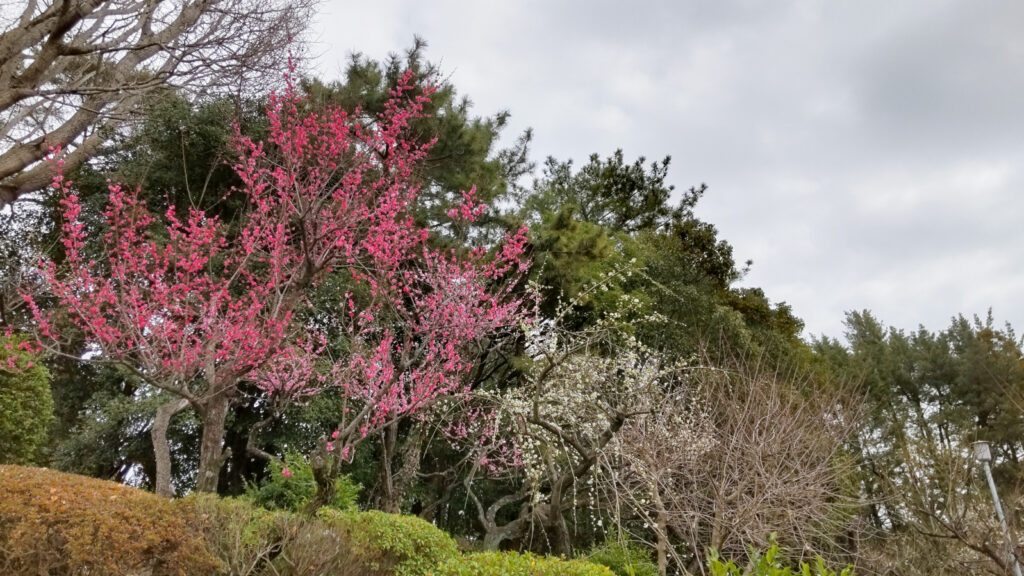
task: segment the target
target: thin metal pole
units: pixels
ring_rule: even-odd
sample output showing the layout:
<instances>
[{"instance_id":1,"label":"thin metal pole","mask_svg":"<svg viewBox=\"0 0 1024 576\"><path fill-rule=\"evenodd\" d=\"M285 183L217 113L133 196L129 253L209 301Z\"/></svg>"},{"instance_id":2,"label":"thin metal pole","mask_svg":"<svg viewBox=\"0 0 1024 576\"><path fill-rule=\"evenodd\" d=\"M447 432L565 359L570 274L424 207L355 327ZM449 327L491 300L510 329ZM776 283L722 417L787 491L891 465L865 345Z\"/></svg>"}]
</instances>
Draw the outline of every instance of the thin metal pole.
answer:
<instances>
[{"instance_id":1,"label":"thin metal pole","mask_svg":"<svg viewBox=\"0 0 1024 576\"><path fill-rule=\"evenodd\" d=\"M1011 559L1013 563L1013 570L1014 576L1022 576L1021 568L1016 556L1015 549L1004 514L1003 513L988 460L982 462L988 483L992 496L997 517L1000 522L1009 550Z\"/></svg>"}]
</instances>

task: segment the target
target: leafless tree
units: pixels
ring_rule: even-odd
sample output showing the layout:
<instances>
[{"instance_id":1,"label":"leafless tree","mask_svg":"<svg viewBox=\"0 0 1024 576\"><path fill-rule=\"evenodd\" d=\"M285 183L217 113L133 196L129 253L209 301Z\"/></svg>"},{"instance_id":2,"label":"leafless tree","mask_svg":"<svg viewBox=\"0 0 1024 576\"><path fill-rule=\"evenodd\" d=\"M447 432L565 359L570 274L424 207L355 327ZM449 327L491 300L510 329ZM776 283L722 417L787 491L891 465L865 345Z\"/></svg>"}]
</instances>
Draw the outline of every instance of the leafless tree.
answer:
<instances>
[{"instance_id":1,"label":"leafless tree","mask_svg":"<svg viewBox=\"0 0 1024 576\"><path fill-rule=\"evenodd\" d=\"M892 516L884 518L890 530L882 537L872 539L862 552L864 572L905 576L932 575L1008 575L1012 573L1012 562L1002 530L996 519L988 489L968 443L972 439L951 435L925 435L908 432L899 444L904 464L891 474L878 473L878 487ZM1017 514L1024 504L1019 481L1003 486L1001 497L1014 535L1019 525ZM1015 544L1013 552L1021 558L1021 547Z\"/></svg>"},{"instance_id":2,"label":"leafless tree","mask_svg":"<svg viewBox=\"0 0 1024 576\"><path fill-rule=\"evenodd\" d=\"M170 86L195 96L213 92L246 92L269 80L280 79L289 62L289 50L299 50L298 40L306 27L316 0L0 0L0 209L24 195L45 187L51 176L49 167L42 162L52 146L64 146L69 152L64 159L68 168L86 160L118 124L135 116L148 94Z\"/></svg>"},{"instance_id":3,"label":"leafless tree","mask_svg":"<svg viewBox=\"0 0 1024 576\"><path fill-rule=\"evenodd\" d=\"M763 547L773 532L785 548L818 552L820 544L833 542L855 518L857 496L844 489L844 478L851 473L854 462L843 456L843 445L855 431L856 413L846 392L802 391L776 372L766 372L741 365L724 369L708 365L692 368L686 394L664 399L655 411L629 421L617 436L605 475L612 483L619 514L644 522L654 535L660 570L665 575L670 560L689 573L702 571L707 548L714 548L728 555L743 555L752 546Z\"/></svg>"}]
</instances>

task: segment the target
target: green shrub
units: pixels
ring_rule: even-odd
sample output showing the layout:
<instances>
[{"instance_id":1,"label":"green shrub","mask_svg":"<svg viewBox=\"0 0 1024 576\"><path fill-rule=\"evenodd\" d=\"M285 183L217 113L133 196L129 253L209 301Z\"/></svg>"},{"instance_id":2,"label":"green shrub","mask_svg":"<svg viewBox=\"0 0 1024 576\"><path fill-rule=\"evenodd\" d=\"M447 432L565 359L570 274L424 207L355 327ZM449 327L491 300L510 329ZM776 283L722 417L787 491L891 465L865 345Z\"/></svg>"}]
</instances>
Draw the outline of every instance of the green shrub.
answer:
<instances>
[{"instance_id":1,"label":"green shrub","mask_svg":"<svg viewBox=\"0 0 1024 576\"><path fill-rule=\"evenodd\" d=\"M259 485L250 485L246 491L246 497L257 505L270 510L286 510L296 512L301 511L305 505L316 493L316 485L311 466L303 456L297 453L287 453L283 462L271 462L269 473ZM336 481L334 501L329 506L340 510L354 509L361 487L350 479L347 475L343 475ZM283 467L290 471L290 477L283 474Z\"/></svg>"},{"instance_id":2,"label":"green shrub","mask_svg":"<svg viewBox=\"0 0 1024 576\"><path fill-rule=\"evenodd\" d=\"M0 464L29 464L35 461L39 448L44 445L48 426L53 417L54 406L50 385L50 375L33 354L19 349L22 339L0 336Z\"/></svg>"},{"instance_id":3,"label":"green shrub","mask_svg":"<svg viewBox=\"0 0 1024 576\"><path fill-rule=\"evenodd\" d=\"M795 571L778 560L779 550L777 544L773 541L768 549L762 553L756 550L751 551L748 564L742 570L731 560L723 561L715 550L711 550L708 563L709 571L712 576L853 576L853 567L846 567L839 573L827 566L821 556L817 557L813 567L806 563L801 563L799 568Z\"/></svg>"},{"instance_id":4,"label":"green shrub","mask_svg":"<svg viewBox=\"0 0 1024 576\"><path fill-rule=\"evenodd\" d=\"M0 574L41 574L56 575L146 573L155 576L209 575L218 571L222 566L212 554L202 538L189 524L189 518L169 500L120 484L44 469L0 465Z\"/></svg>"},{"instance_id":5,"label":"green shrub","mask_svg":"<svg viewBox=\"0 0 1024 576\"><path fill-rule=\"evenodd\" d=\"M602 566L581 560L565 560L558 558L536 556L529 553L503 552L484 552L467 554L459 558L453 558L441 565L437 572L437 576L610 576L613 572L606 566Z\"/></svg>"},{"instance_id":6,"label":"green shrub","mask_svg":"<svg viewBox=\"0 0 1024 576\"><path fill-rule=\"evenodd\" d=\"M296 514L260 508L243 499L219 498L213 495L203 494L186 497L180 504L193 519L194 525L205 537L209 547L223 563L229 576L363 576L366 568L355 561L348 544L318 519L308 519Z\"/></svg>"},{"instance_id":7,"label":"green shrub","mask_svg":"<svg viewBox=\"0 0 1024 576\"><path fill-rule=\"evenodd\" d=\"M0 465L0 574L42 574L58 576L147 574L161 576L611 576L610 568L581 560L566 560L515 553L484 553L460 555L452 538L421 518L368 511L321 509L316 518L258 507L246 499L220 498L214 495L197 494L173 501L118 484L50 470Z\"/></svg>"},{"instance_id":8,"label":"green shrub","mask_svg":"<svg viewBox=\"0 0 1024 576\"><path fill-rule=\"evenodd\" d=\"M286 514L267 511L242 500L218 497L210 494L192 494L177 503L190 516L192 525L205 539L209 548L224 563L225 571L233 576L247 576L259 574L265 564L281 550L288 528Z\"/></svg>"},{"instance_id":9,"label":"green shrub","mask_svg":"<svg viewBox=\"0 0 1024 576\"><path fill-rule=\"evenodd\" d=\"M458 551L454 540L446 533L418 517L389 514L377 511L347 511L339 512L322 508L319 515L351 549L355 560L368 568L367 576L427 576L436 573L437 567L444 562L458 558Z\"/></svg>"},{"instance_id":10,"label":"green shrub","mask_svg":"<svg viewBox=\"0 0 1024 576\"><path fill-rule=\"evenodd\" d=\"M585 555L585 559L591 562L609 567L616 576L658 576L658 569L646 549L632 542L622 542L610 540L604 544L594 548Z\"/></svg>"}]
</instances>

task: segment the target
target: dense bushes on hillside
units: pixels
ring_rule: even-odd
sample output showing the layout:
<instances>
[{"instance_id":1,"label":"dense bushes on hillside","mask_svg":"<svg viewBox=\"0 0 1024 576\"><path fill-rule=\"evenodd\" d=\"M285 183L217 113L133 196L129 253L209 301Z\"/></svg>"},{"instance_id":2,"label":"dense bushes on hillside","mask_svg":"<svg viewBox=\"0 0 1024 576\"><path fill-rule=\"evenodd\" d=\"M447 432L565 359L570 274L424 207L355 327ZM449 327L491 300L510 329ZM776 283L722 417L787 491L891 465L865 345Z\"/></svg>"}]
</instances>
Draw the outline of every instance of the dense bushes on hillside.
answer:
<instances>
[{"instance_id":1,"label":"dense bushes on hillside","mask_svg":"<svg viewBox=\"0 0 1024 576\"><path fill-rule=\"evenodd\" d=\"M246 500L199 494L172 501L119 484L45 469L0 465L0 574L95 575L149 574L153 576L316 576L596 576L612 574L606 567L590 563L511 553L460 554L452 537L420 518L376 512L322 510L316 518L258 507Z\"/></svg>"}]
</instances>

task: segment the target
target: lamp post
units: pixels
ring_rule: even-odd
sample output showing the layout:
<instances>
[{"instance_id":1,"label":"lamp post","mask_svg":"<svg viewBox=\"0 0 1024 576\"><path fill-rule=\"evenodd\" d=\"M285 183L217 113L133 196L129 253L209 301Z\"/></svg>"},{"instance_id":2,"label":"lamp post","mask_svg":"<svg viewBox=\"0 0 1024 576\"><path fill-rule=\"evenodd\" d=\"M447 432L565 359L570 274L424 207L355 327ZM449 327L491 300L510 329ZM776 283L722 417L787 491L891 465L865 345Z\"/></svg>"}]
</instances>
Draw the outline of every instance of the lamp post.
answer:
<instances>
[{"instance_id":1,"label":"lamp post","mask_svg":"<svg viewBox=\"0 0 1024 576\"><path fill-rule=\"evenodd\" d=\"M973 443L974 454L977 460L982 463L986 477L992 496L997 517L1000 522L1009 551L1013 569L1014 576L1022 576L1021 568L1016 556L1015 549L1004 514L1003 513L997 491L991 471L990 463L992 459L990 448L988 443L984 441L978 441Z\"/></svg>"}]
</instances>

